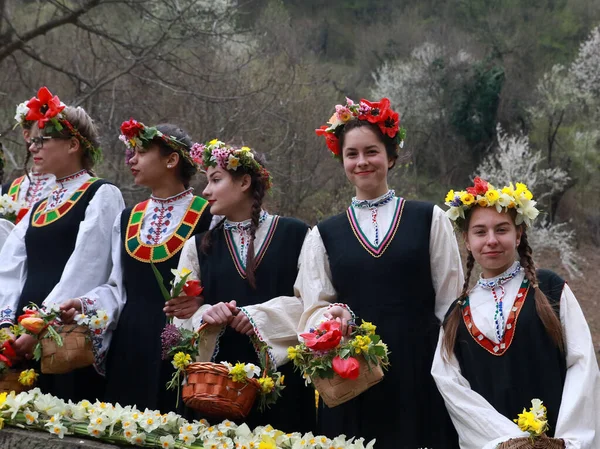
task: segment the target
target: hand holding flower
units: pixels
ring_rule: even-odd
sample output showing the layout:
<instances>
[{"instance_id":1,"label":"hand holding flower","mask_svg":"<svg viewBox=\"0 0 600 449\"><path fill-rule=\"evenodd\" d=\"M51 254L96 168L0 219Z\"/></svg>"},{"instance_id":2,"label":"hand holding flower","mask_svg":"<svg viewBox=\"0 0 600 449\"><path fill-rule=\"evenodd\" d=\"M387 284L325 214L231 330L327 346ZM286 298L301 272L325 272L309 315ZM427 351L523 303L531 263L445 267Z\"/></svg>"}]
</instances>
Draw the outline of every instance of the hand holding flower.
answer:
<instances>
[{"instance_id":1,"label":"hand holding flower","mask_svg":"<svg viewBox=\"0 0 600 449\"><path fill-rule=\"evenodd\" d=\"M65 324L71 324L74 320L76 315L80 314L82 310L82 306L80 301L76 299L69 299L60 305L61 315L61 321Z\"/></svg>"},{"instance_id":2,"label":"hand holding flower","mask_svg":"<svg viewBox=\"0 0 600 449\"><path fill-rule=\"evenodd\" d=\"M188 319L194 315L194 314L204 302L204 296L178 296L167 301L163 310L168 317L175 317L179 319Z\"/></svg>"},{"instance_id":3,"label":"hand holding flower","mask_svg":"<svg viewBox=\"0 0 600 449\"><path fill-rule=\"evenodd\" d=\"M17 357L31 359L34 348L37 343L37 339L31 335L27 334L23 334L14 342L13 346L16 353Z\"/></svg>"}]
</instances>

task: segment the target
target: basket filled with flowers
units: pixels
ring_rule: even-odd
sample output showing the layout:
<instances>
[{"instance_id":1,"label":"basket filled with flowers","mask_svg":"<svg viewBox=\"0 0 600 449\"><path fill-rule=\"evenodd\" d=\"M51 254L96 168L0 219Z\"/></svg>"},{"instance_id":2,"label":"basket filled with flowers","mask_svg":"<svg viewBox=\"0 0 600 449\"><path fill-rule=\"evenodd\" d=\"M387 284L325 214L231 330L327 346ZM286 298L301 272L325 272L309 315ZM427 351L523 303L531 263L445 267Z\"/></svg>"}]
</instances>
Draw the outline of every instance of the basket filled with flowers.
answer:
<instances>
[{"instance_id":1,"label":"basket filled with flowers","mask_svg":"<svg viewBox=\"0 0 600 449\"><path fill-rule=\"evenodd\" d=\"M532 399L532 406L529 410L523 409L523 412L519 414L517 419L514 420L522 431L530 434L529 437L514 438L502 443L498 445L497 449L565 449L565 440L547 437L546 433L549 429L547 418L547 411L541 400L537 399Z\"/></svg>"},{"instance_id":2,"label":"basket filled with flowers","mask_svg":"<svg viewBox=\"0 0 600 449\"><path fill-rule=\"evenodd\" d=\"M95 361L93 349L92 335L102 334L108 323L108 317L105 311L99 310L90 315L80 314L75 317L76 324L62 324L59 318L61 311L56 304L49 309L39 308L33 304L26 308L24 314L20 316L18 320L21 331L32 335L38 339L33 354L35 360L41 360L41 371L45 374L61 374L92 365Z\"/></svg>"},{"instance_id":3,"label":"basket filled with flowers","mask_svg":"<svg viewBox=\"0 0 600 449\"><path fill-rule=\"evenodd\" d=\"M197 342L202 339L202 334L207 325L206 322L195 332L169 325L163 333L163 358L170 358L176 370L171 381L166 385L168 389L179 388L183 380L182 398L186 405L208 416L231 419L243 419L248 415L258 399L258 406L261 410L276 402L284 387L284 376L274 370L269 353L267 344L261 341L255 336L251 337L259 358L260 367L252 363L206 362L193 362L199 355Z\"/></svg>"},{"instance_id":4,"label":"basket filled with flowers","mask_svg":"<svg viewBox=\"0 0 600 449\"><path fill-rule=\"evenodd\" d=\"M331 408L343 403L357 396L382 380L384 376L383 370L389 366L388 351L387 346L381 340L380 336L375 334L376 328L372 323L363 321L360 326L354 326L348 338L343 338L340 328L340 323L334 320L330 320L322 323L316 328L300 335L304 339L303 343L288 348L288 355L296 368L300 370L307 381L312 383L327 406Z\"/></svg>"},{"instance_id":5,"label":"basket filled with flowers","mask_svg":"<svg viewBox=\"0 0 600 449\"><path fill-rule=\"evenodd\" d=\"M7 329L0 329L0 393L13 391L17 393L31 389L37 380L37 373L32 369L20 371L15 369L15 364L17 364L17 355L12 345L14 338L18 333L16 335L12 333Z\"/></svg>"}]
</instances>

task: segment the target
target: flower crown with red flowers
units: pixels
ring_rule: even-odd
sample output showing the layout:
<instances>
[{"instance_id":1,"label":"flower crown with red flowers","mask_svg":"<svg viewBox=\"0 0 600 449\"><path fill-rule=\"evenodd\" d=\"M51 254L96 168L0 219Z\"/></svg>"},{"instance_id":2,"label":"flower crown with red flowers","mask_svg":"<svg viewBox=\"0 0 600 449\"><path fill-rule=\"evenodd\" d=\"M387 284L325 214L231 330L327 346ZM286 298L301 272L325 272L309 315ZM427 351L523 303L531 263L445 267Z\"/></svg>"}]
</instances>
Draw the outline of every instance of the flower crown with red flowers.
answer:
<instances>
[{"instance_id":1,"label":"flower crown with red flowers","mask_svg":"<svg viewBox=\"0 0 600 449\"><path fill-rule=\"evenodd\" d=\"M267 191L272 187L272 178L268 170L256 160L254 154L250 148L246 146L240 148L229 145L217 139L213 139L205 144L195 144L192 148L192 153L196 158L200 157L202 169L206 170L210 167L220 167L225 170L232 171L236 171L240 166L252 172L258 173Z\"/></svg>"},{"instance_id":2,"label":"flower crown with red flowers","mask_svg":"<svg viewBox=\"0 0 600 449\"><path fill-rule=\"evenodd\" d=\"M336 158L341 158L341 150L336 132L342 128L348 122L354 120L364 120L377 125L383 134L396 141L399 147L402 148L406 134L406 130L400 126L400 120L399 113L391 109L389 99L383 98L378 102L373 102L363 99L357 104L346 96L346 105L335 105L336 111L327 122L328 123L315 130L316 134L326 138L326 144Z\"/></svg>"},{"instance_id":3,"label":"flower crown with red flowers","mask_svg":"<svg viewBox=\"0 0 600 449\"><path fill-rule=\"evenodd\" d=\"M142 148L147 149L151 144L154 139L158 138L174 150L195 168L199 168L200 163L200 159L195 158L192 154L191 148L183 142L172 136L163 133L155 127L149 127L131 118L131 119L122 123L120 128L121 132L119 139L126 145L125 164L128 165L130 160L134 155L136 148Z\"/></svg>"},{"instance_id":4,"label":"flower crown with red flowers","mask_svg":"<svg viewBox=\"0 0 600 449\"><path fill-rule=\"evenodd\" d=\"M38 128L44 130L46 134L58 133L66 128L72 136L78 139L85 151L89 153L94 164L101 162L102 158L102 152L100 148L96 147L69 122L62 112L66 105L60 101L59 97L54 95L44 86L38 90L37 97L32 97L26 104L27 111L23 121L28 121L37 122Z\"/></svg>"},{"instance_id":5,"label":"flower crown with red flowers","mask_svg":"<svg viewBox=\"0 0 600 449\"><path fill-rule=\"evenodd\" d=\"M460 191L450 190L445 199L445 204L450 207L446 212L447 216L458 225L461 225L465 219L465 212L475 206L482 207L494 207L499 213L508 211L510 209L515 209L517 213L515 222L517 226L523 223L529 228L539 214L539 210L535 206L537 202L533 200L533 196L525 184L517 182L514 187L512 183L500 189L496 189L493 185L479 177L475 177L473 186Z\"/></svg>"}]
</instances>

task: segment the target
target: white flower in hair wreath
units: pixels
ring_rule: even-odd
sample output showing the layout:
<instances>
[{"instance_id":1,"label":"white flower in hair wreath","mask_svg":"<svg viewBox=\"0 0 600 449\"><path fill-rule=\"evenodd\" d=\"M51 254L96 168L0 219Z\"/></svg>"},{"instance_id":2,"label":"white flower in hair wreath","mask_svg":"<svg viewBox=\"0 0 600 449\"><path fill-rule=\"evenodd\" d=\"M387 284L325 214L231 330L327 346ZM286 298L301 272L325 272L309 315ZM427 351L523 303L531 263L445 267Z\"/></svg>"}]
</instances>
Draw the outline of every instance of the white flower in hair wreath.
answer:
<instances>
[{"instance_id":1,"label":"white flower in hair wreath","mask_svg":"<svg viewBox=\"0 0 600 449\"><path fill-rule=\"evenodd\" d=\"M28 112L29 112L29 108L27 106L27 102L23 102L18 105L17 105L15 117L14 118L18 125L25 121L25 118Z\"/></svg>"}]
</instances>

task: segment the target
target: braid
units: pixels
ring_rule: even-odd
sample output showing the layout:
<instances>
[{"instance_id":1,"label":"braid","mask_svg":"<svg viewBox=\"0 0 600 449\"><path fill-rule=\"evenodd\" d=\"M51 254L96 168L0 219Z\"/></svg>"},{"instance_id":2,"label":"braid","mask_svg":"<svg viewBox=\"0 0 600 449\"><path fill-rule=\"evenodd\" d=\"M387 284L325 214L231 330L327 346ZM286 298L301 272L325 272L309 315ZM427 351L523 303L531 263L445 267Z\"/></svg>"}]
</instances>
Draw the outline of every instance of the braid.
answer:
<instances>
[{"instance_id":1,"label":"braid","mask_svg":"<svg viewBox=\"0 0 600 449\"><path fill-rule=\"evenodd\" d=\"M212 245L212 239L213 233L219 232L224 226L226 218L223 218L214 228L204 233L201 243L201 249L204 254L208 254Z\"/></svg>"},{"instance_id":2,"label":"braid","mask_svg":"<svg viewBox=\"0 0 600 449\"><path fill-rule=\"evenodd\" d=\"M520 242L517 249L520 257L520 262L524 269L526 277L534 290L534 295L536 311L546 330L549 335L561 352L564 352L564 343L561 323L554 308L546 296L539 287L535 263L532 255L533 251L529 244L525 230L523 230Z\"/></svg>"},{"instance_id":3,"label":"braid","mask_svg":"<svg viewBox=\"0 0 600 449\"><path fill-rule=\"evenodd\" d=\"M443 351L445 352L444 357L446 358L452 354L456 341L458 329L462 315L461 312L462 300L466 299L469 288L471 274L475 264L475 260L471 252L468 251L466 266L466 274L462 292L457 303L446 319L443 325L444 329L444 336L442 342Z\"/></svg>"},{"instance_id":4,"label":"braid","mask_svg":"<svg viewBox=\"0 0 600 449\"><path fill-rule=\"evenodd\" d=\"M253 288L256 289L256 283L255 274L256 262L254 252L254 246L256 230L258 229L260 215L262 208L262 204L265 193L264 185L258 177L252 176L253 192L253 198L251 220L251 225L249 231L250 232L246 264L246 272L248 281Z\"/></svg>"},{"instance_id":5,"label":"braid","mask_svg":"<svg viewBox=\"0 0 600 449\"><path fill-rule=\"evenodd\" d=\"M31 158L31 153L28 148L29 148L27 144L27 148L26 155L23 167L24 174L28 177L26 178L30 179L29 174L28 165Z\"/></svg>"}]
</instances>

